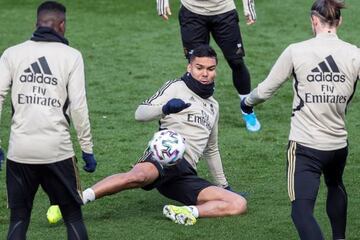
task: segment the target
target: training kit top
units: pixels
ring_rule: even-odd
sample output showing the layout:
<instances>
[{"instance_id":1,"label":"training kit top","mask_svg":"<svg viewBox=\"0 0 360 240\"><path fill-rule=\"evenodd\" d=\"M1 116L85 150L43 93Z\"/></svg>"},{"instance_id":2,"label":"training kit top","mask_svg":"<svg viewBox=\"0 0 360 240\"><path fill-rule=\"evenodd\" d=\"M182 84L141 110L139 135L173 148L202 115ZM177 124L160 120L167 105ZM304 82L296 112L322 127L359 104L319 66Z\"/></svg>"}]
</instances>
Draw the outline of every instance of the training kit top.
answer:
<instances>
[{"instance_id":1,"label":"training kit top","mask_svg":"<svg viewBox=\"0 0 360 240\"><path fill-rule=\"evenodd\" d=\"M0 59L0 113L7 92L11 89L11 101L13 113L11 121L11 128L7 158L13 161L21 163L40 164L57 162L75 156L71 140L69 127L71 118L78 136L79 142L82 150L87 153L92 153L92 141L85 90L84 67L81 53L75 49L59 42L39 42L30 40L5 50Z\"/></svg>"},{"instance_id":2,"label":"training kit top","mask_svg":"<svg viewBox=\"0 0 360 240\"><path fill-rule=\"evenodd\" d=\"M192 12L200 15L211 16L217 15L228 12L237 8L236 7L234 0L181 0L181 4L187 9ZM253 16L255 16L255 9L254 0L242 0L243 4L244 13L245 15L249 14Z\"/></svg>"},{"instance_id":3,"label":"training kit top","mask_svg":"<svg viewBox=\"0 0 360 240\"><path fill-rule=\"evenodd\" d=\"M196 14L209 16L216 15L231 11L232 10L236 8L234 1L235 0L208 0L204 1L194 0L181 0L181 4L187 9Z\"/></svg>"},{"instance_id":4,"label":"training kit top","mask_svg":"<svg viewBox=\"0 0 360 240\"><path fill-rule=\"evenodd\" d=\"M336 34L330 33L322 33L309 40L294 44L287 47L278 59L266 79L255 88L245 102L248 106L253 106L271 97L280 86L292 73L293 77L293 88L294 92L290 134L289 139L311 148L322 150L333 150L340 149L347 146L347 132L345 126L345 117L346 109L354 93L356 82L359 77L360 69L360 50L355 46L345 42L339 39Z\"/></svg>"},{"instance_id":5,"label":"training kit top","mask_svg":"<svg viewBox=\"0 0 360 240\"><path fill-rule=\"evenodd\" d=\"M187 87L184 81L180 79L175 79L167 82L151 97L142 103L135 112L135 118L139 121L147 121L160 119L160 128L177 131L181 136L185 138L186 148L184 157L195 169L200 157L203 155L206 162L216 184L223 187L228 186L223 170L218 145L218 129L219 109L218 102L212 96L206 99L200 97ZM166 115L163 114L162 107L172 98L182 99L186 103L190 103L191 106L177 113Z\"/></svg>"}]
</instances>

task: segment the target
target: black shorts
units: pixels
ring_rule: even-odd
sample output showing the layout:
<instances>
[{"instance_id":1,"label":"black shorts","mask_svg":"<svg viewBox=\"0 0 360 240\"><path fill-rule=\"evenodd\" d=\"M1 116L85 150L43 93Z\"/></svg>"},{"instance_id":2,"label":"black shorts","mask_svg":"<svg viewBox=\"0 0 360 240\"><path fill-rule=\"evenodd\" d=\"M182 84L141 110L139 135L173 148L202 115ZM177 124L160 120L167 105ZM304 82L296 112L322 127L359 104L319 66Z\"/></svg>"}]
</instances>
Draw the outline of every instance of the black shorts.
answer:
<instances>
[{"instance_id":1,"label":"black shorts","mask_svg":"<svg viewBox=\"0 0 360 240\"><path fill-rule=\"evenodd\" d=\"M235 9L222 14L211 16L206 16L197 14L190 11L183 6L182 6L179 12L179 21L181 34L185 55L189 59L189 51L203 44L209 44L210 40L210 32L214 39L222 51L226 59L230 60L245 57L245 52L242 40L239 24L239 20L237 12Z\"/></svg>"},{"instance_id":2,"label":"black shorts","mask_svg":"<svg viewBox=\"0 0 360 240\"><path fill-rule=\"evenodd\" d=\"M144 155L140 159L138 162L149 162L155 165L159 172L159 178L152 183L142 188L145 190L151 190L155 188L163 195L168 198L175 200L182 203L186 205L196 205L198 196L201 191L206 188L214 185L206 180L201 178L197 176L197 172L190 164L185 158L179 160L177 164L169 167L164 167L158 162L152 158L152 154L148 151L145 151Z\"/></svg>"},{"instance_id":3,"label":"black shorts","mask_svg":"<svg viewBox=\"0 0 360 240\"><path fill-rule=\"evenodd\" d=\"M290 141L288 146L287 157L287 170L288 192L290 200L293 201L297 199L301 199L316 200L320 183L321 174L323 173L326 185L336 185L342 182L342 178L348 152L348 148L346 147L338 150L326 151L319 150L303 146L293 141Z\"/></svg>"},{"instance_id":4,"label":"black shorts","mask_svg":"<svg viewBox=\"0 0 360 240\"><path fill-rule=\"evenodd\" d=\"M49 197L51 205L77 204L81 205L82 203L80 182L75 158L68 158L70 159L49 164L25 164L12 161L8 159L6 166L6 179L8 199L8 204L9 208L32 208L34 198L39 186L40 185Z\"/></svg>"}]
</instances>

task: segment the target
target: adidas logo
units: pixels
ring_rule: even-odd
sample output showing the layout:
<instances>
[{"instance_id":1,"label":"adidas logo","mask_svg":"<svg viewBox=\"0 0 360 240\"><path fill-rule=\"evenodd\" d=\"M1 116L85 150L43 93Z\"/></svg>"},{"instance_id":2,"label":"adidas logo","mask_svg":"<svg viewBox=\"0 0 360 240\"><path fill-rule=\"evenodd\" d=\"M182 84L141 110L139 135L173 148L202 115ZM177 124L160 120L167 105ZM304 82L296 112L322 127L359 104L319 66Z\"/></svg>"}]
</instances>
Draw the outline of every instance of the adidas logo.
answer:
<instances>
[{"instance_id":1,"label":"adidas logo","mask_svg":"<svg viewBox=\"0 0 360 240\"><path fill-rule=\"evenodd\" d=\"M339 69L336 63L331 55L330 55L325 58L325 60L319 63L318 66L311 70L312 74L307 75L307 80L310 82L315 82L313 81L320 82L325 82L323 81L330 82L344 82L345 80L345 75L340 73Z\"/></svg>"},{"instance_id":2,"label":"adidas logo","mask_svg":"<svg viewBox=\"0 0 360 240\"><path fill-rule=\"evenodd\" d=\"M21 75L19 79L21 83L29 82L33 82L42 83L46 84L57 85L57 83L58 79L52 76L52 73L45 57L44 56L37 59L39 60L35 62L31 64L30 63L30 67L24 70L24 74Z\"/></svg>"}]
</instances>

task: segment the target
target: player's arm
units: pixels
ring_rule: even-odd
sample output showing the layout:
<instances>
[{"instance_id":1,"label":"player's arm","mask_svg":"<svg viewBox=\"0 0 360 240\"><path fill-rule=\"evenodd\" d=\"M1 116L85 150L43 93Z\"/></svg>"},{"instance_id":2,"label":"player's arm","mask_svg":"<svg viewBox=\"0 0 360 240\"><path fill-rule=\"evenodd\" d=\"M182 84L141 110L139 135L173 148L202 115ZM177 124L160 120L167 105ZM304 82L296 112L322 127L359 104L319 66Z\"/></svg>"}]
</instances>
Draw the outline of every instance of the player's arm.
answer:
<instances>
[{"instance_id":1,"label":"player's arm","mask_svg":"<svg viewBox=\"0 0 360 240\"><path fill-rule=\"evenodd\" d=\"M218 120L219 116L218 115L214 126L211 133L204 153L203 156L207 164L210 174L211 174L215 184L219 186L224 188L228 186L228 183L225 176L218 146Z\"/></svg>"},{"instance_id":2,"label":"player's arm","mask_svg":"<svg viewBox=\"0 0 360 240\"><path fill-rule=\"evenodd\" d=\"M158 15L162 17L164 20L168 20L170 15L171 15L171 11L169 3L169 0L156 0L157 7L157 11Z\"/></svg>"},{"instance_id":3,"label":"player's arm","mask_svg":"<svg viewBox=\"0 0 360 240\"><path fill-rule=\"evenodd\" d=\"M7 53L6 51L1 55L0 62L0 119L1 117L2 107L6 96L10 88L11 84L11 78L10 65L7 57Z\"/></svg>"},{"instance_id":4,"label":"player's arm","mask_svg":"<svg viewBox=\"0 0 360 240\"><path fill-rule=\"evenodd\" d=\"M360 66L359 68L360 64L360 48L358 48L357 51L357 56L356 60L357 58L356 64L357 62L357 66L354 68L358 70L357 77L357 81L359 81L360 77Z\"/></svg>"},{"instance_id":5,"label":"player's arm","mask_svg":"<svg viewBox=\"0 0 360 240\"><path fill-rule=\"evenodd\" d=\"M242 0L243 4L243 8L245 17L246 17L246 21L247 25L250 25L255 23L257 18L255 8L255 0Z\"/></svg>"},{"instance_id":6,"label":"player's arm","mask_svg":"<svg viewBox=\"0 0 360 240\"><path fill-rule=\"evenodd\" d=\"M289 77L293 71L294 67L291 57L291 46L287 47L277 60L266 79L257 86L250 94L245 100L245 105L250 106L254 106L260 103L265 101L271 97Z\"/></svg>"},{"instance_id":7,"label":"player's arm","mask_svg":"<svg viewBox=\"0 0 360 240\"><path fill-rule=\"evenodd\" d=\"M90 129L90 125L88 109L86 96L85 85L84 65L83 60L80 53L70 74L68 85L69 107L70 111L70 115L72 119L82 151L89 153L93 153L93 148L92 137Z\"/></svg>"},{"instance_id":8,"label":"player's arm","mask_svg":"<svg viewBox=\"0 0 360 240\"><path fill-rule=\"evenodd\" d=\"M190 106L190 104L185 102L181 99L176 97L177 92L177 88L172 83L172 81L168 81L151 97L143 102L143 103L139 105L135 113L135 119L138 121L146 121L157 120L166 115L177 113Z\"/></svg>"},{"instance_id":9,"label":"player's arm","mask_svg":"<svg viewBox=\"0 0 360 240\"><path fill-rule=\"evenodd\" d=\"M11 84L11 78L10 65L7 58L7 55L6 50L2 55L0 59L0 120L1 118L2 107L6 96L10 88ZM4 154L0 144L0 171L2 168L2 163L4 160ZM0 139L0 143L1 145L1 141Z\"/></svg>"},{"instance_id":10,"label":"player's arm","mask_svg":"<svg viewBox=\"0 0 360 240\"><path fill-rule=\"evenodd\" d=\"M93 152L93 146L89 117L86 95L85 85L85 81L84 66L83 59L80 53L79 53L69 77L68 88L69 105L70 113L75 129L77 133L78 140L82 151L82 157L85 163L84 167L84 171L91 172L95 171L97 164Z\"/></svg>"}]
</instances>

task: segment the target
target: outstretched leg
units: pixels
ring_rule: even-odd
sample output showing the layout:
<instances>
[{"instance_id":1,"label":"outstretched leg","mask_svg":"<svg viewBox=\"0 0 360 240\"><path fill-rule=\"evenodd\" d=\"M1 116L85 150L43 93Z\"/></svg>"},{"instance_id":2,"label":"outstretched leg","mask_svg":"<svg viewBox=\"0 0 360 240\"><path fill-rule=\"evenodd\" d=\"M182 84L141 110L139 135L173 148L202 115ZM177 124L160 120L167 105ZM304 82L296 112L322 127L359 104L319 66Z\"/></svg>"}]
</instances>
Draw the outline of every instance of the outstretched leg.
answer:
<instances>
[{"instance_id":1,"label":"outstretched leg","mask_svg":"<svg viewBox=\"0 0 360 240\"><path fill-rule=\"evenodd\" d=\"M84 204L90 201L101 198L105 196L114 194L127 189L138 188L145 186L155 181L159 176L159 172L155 165L149 162L142 162L137 164L128 172L115 174L105 178L95 184L90 188L86 189L83 193L83 198Z\"/></svg>"}]
</instances>

